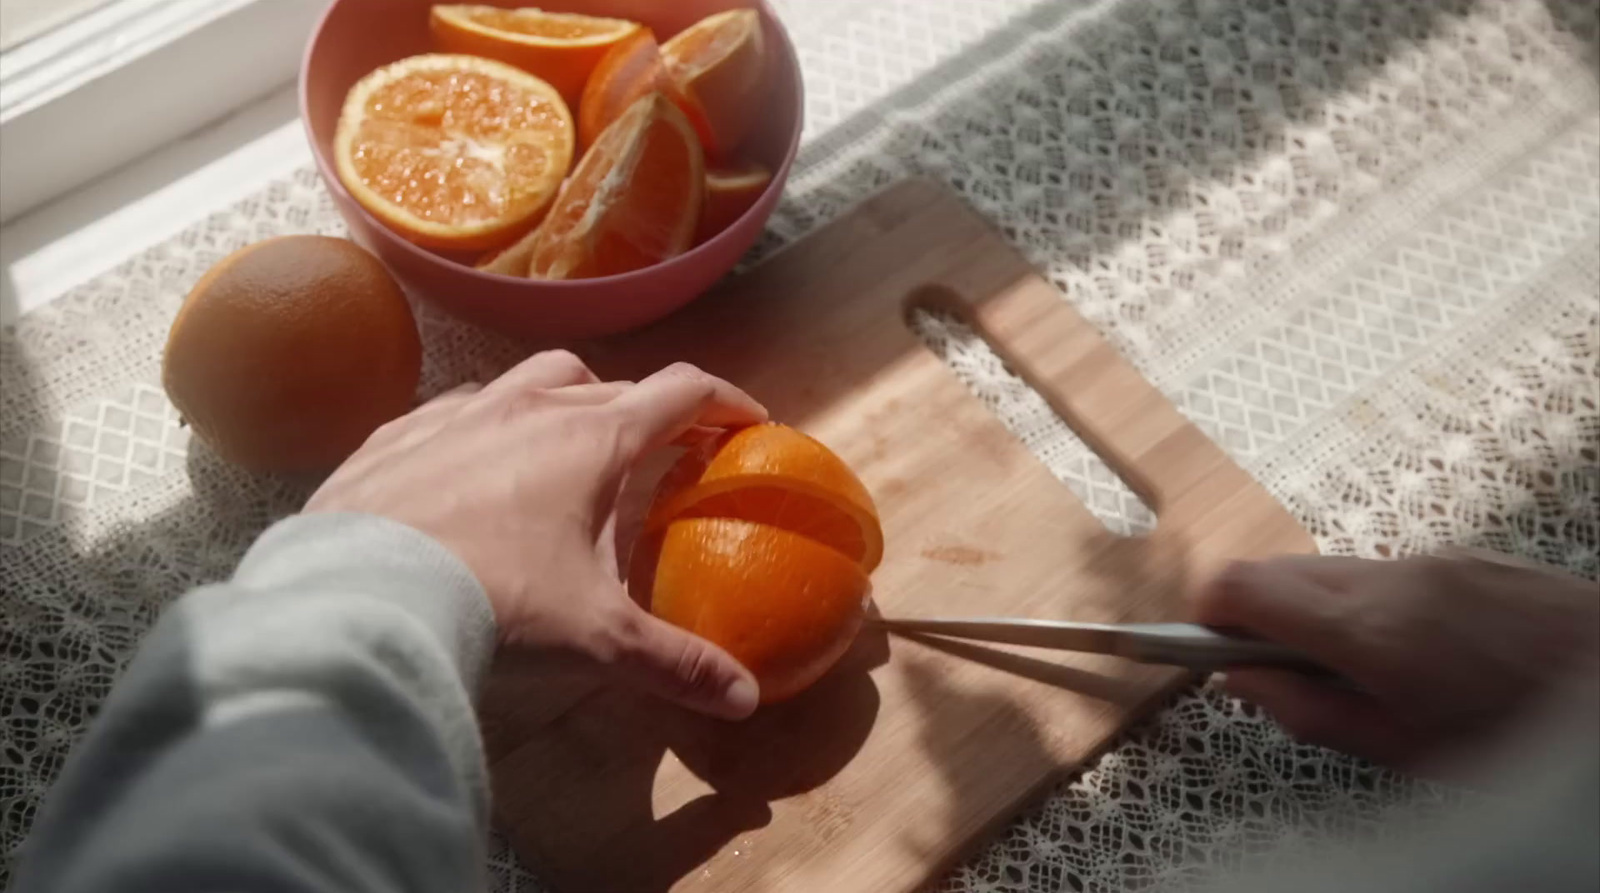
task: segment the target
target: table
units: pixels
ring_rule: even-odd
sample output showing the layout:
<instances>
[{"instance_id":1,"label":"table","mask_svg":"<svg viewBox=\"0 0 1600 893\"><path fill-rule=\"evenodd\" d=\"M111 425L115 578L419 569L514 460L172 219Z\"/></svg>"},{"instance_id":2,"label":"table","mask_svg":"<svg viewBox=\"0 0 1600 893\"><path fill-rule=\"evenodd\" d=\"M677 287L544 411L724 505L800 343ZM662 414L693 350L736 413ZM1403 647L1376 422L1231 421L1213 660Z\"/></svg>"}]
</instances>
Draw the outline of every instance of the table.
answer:
<instances>
[{"instance_id":1,"label":"table","mask_svg":"<svg viewBox=\"0 0 1600 893\"><path fill-rule=\"evenodd\" d=\"M1181 408L1300 518L1326 553L1388 558L1456 543L1500 548L1600 576L1600 67L1592 5L1581 0L1109 0L1097 3L1014 0L787 0L775 4L795 38L807 79L807 139L787 195L754 255L780 248L880 186L914 174L942 179L990 218ZM167 324L190 284L227 251L274 233L343 230L310 169L299 169L5 327L0 352L0 844L10 854L72 743L159 608L191 585L225 576L255 532L303 500L303 489L248 477L192 455L159 386L158 359ZM949 875L939 889L967 893L1186 887L1219 867L1270 861L1281 848L1376 826L1392 810L1444 810L1465 796L1291 741L1268 719L1204 686L1183 695ZM921 317L915 327L1030 448L1114 530L1139 531L1149 512L974 335L952 319ZM425 310L428 388L492 373L517 357L518 348ZM542 889L496 838L489 858L493 891Z\"/></svg>"}]
</instances>

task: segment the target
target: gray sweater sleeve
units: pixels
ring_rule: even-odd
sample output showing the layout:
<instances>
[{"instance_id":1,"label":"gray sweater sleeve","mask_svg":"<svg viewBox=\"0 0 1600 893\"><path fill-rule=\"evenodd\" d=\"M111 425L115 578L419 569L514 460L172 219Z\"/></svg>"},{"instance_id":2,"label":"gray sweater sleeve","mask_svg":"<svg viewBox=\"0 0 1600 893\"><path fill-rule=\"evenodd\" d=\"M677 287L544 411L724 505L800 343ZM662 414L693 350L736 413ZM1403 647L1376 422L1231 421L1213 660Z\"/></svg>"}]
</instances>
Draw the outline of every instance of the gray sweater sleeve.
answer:
<instances>
[{"instance_id":1,"label":"gray sweater sleeve","mask_svg":"<svg viewBox=\"0 0 1600 893\"><path fill-rule=\"evenodd\" d=\"M465 566L442 546L413 529L372 516L305 514L283 521L257 540L231 582L195 591L180 599L153 629L54 788L23 855L15 890L60 893L207 891L337 892L468 891L481 889L487 804L486 779L471 698L490 656L495 628L486 596Z\"/></svg>"}]
</instances>

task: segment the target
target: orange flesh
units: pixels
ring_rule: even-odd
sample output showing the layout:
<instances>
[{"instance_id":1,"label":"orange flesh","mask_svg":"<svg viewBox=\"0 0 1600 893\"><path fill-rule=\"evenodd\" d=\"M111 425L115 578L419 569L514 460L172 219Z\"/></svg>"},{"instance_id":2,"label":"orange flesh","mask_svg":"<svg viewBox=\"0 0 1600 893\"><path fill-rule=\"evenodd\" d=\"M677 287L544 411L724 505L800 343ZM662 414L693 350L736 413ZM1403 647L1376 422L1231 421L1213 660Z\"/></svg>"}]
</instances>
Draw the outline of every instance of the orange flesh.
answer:
<instances>
[{"instance_id":1,"label":"orange flesh","mask_svg":"<svg viewBox=\"0 0 1600 893\"><path fill-rule=\"evenodd\" d=\"M628 118L636 112L631 108L588 152L540 229L539 243L533 255L532 269L537 275L563 274L560 278L582 278L609 275L644 267L685 251L699 210L703 185L687 172L703 170L692 131L687 132L660 114L653 114L640 132ZM684 208L694 211L686 225ZM656 101L646 97L640 104Z\"/></svg>"},{"instance_id":2,"label":"orange flesh","mask_svg":"<svg viewBox=\"0 0 1600 893\"><path fill-rule=\"evenodd\" d=\"M521 183L537 183L547 179L550 151L525 141L505 142L511 131L532 131L518 136L521 141L563 129L565 116L545 97L477 72L426 71L410 73L376 89L369 98L350 155L356 173L375 192L423 220L441 223L468 224L498 219L540 197L517 187Z\"/></svg>"},{"instance_id":3,"label":"orange flesh","mask_svg":"<svg viewBox=\"0 0 1600 893\"><path fill-rule=\"evenodd\" d=\"M653 34L645 28L619 41L597 64L585 85L578 110L578 134L581 148L586 148L599 138L600 134L636 101L652 92L660 92L677 105L690 120L707 151L713 148L708 142L710 135L703 118L703 112L683 93L666 68Z\"/></svg>"}]
</instances>

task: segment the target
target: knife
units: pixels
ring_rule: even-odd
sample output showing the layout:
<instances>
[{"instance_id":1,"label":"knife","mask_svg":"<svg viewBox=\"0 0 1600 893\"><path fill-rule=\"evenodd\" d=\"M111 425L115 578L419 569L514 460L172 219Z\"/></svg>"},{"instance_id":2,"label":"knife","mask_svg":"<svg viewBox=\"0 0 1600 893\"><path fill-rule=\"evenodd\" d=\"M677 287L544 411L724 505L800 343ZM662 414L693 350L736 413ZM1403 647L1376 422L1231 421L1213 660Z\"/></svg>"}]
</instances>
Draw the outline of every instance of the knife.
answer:
<instances>
[{"instance_id":1,"label":"knife","mask_svg":"<svg viewBox=\"0 0 1600 893\"><path fill-rule=\"evenodd\" d=\"M1097 623L1008 618L932 619L899 618L869 618L869 623L893 632L930 635L1016 645L1113 655L1144 663L1174 665L1205 672L1234 667L1258 666L1286 669L1313 676L1327 677L1335 674L1297 650L1227 630L1188 623Z\"/></svg>"}]
</instances>

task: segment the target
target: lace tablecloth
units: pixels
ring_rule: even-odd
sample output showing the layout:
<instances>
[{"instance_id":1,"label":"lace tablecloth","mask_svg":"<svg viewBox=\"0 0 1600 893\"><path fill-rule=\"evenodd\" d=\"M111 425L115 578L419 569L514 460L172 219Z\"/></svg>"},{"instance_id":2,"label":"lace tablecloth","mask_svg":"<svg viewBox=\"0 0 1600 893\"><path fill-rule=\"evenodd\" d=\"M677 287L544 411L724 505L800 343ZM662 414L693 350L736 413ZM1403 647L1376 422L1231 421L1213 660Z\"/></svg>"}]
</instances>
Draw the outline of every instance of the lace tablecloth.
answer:
<instances>
[{"instance_id":1,"label":"lace tablecloth","mask_svg":"<svg viewBox=\"0 0 1600 893\"><path fill-rule=\"evenodd\" d=\"M790 0L779 4L806 66L808 144L758 254L794 240L876 188L913 173L941 178L991 219L1194 420L1293 510L1326 552L1388 558L1452 543L1478 544L1600 574L1600 107L1593 0L1141 0L1035 3L1018 0ZM255 533L305 496L290 485L253 479L192 454L158 383L159 348L177 304L202 271L233 248L276 233L342 230L312 172L303 171L133 259L4 330L0 403L0 846L12 854L48 785L144 630L166 602L194 584L225 576ZM1206 687L1181 696L946 878L941 889L974 893L1186 887L1211 871L1287 845L1375 827L1394 808L1442 809L1460 795L1288 740L1273 723ZM1035 396L959 323L922 317L916 327L1043 461L1116 530L1141 530L1149 514ZM520 349L425 310L429 388L490 374L517 358ZM495 891L541 890L497 839L490 862Z\"/></svg>"}]
</instances>

